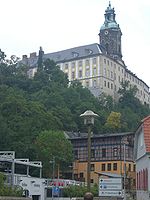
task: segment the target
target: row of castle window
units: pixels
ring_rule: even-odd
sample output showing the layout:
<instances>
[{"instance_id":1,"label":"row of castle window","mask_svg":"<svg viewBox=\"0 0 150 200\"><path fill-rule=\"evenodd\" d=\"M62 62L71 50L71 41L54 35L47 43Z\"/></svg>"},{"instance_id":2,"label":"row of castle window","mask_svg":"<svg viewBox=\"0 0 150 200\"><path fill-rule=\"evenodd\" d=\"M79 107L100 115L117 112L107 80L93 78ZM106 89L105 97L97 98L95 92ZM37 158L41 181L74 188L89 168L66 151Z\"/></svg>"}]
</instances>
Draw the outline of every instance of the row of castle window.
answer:
<instances>
[{"instance_id":1,"label":"row of castle window","mask_svg":"<svg viewBox=\"0 0 150 200\"><path fill-rule=\"evenodd\" d=\"M131 74L125 73L125 77L129 78L129 80L131 80L136 83L142 86L144 86L144 84L133 76ZM86 66L90 66L90 61L88 58L86 61L85 59L85 64ZM108 69L108 77L109 77L113 78L113 74L112 70L111 73ZM92 62L95 66L97 61L97 60L98 59L94 58L93 57ZM79 68L80 67L82 67L83 63L83 61L78 61ZM72 69L75 68L75 62L72 62L71 65ZM65 66L65 70L69 69L68 68L68 63L66 63ZM104 75L107 76L106 67L104 70ZM116 79L116 73L114 73L114 79ZM89 74L89 73L87 70L86 76L90 75ZM120 71L120 66L118 66L118 71ZM107 60L107 64L109 65L109 60ZM104 63L106 64L106 59L104 59L105 62ZM122 74L124 72L123 68L122 70ZM116 69L116 64L114 64L114 65ZM112 67L112 63L111 61L111 65ZM80 77L83 75L78 76ZM80 73L81 75L81 72Z\"/></svg>"},{"instance_id":2,"label":"row of castle window","mask_svg":"<svg viewBox=\"0 0 150 200\"><path fill-rule=\"evenodd\" d=\"M107 88L113 89L113 83L108 82L104 81L104 87L109 87ZM116 89L116 84L115 86L115 91Z\"/></svg>"},{"instance_id":3,"label":"row of castle window","mask_svg":"<svg viewBox=\"0 0 150 200\"><path fill-rule=\"evenodd\" d=\"M129 80L131 80L136 83L140 85L141 86L145 87L144 83L143 83L133 76L131 74L125 73L125 77L129 78ZM116 80L116 73L113 74L113 72L108 70L107 72L105 67L104 72L104 76L109 77L107 78L112 78L112 80L114 75L114 80ZM85 63L87 67L86 68L85 75L86 77L90 76L90 70L89 68L90 64L90 60L88 59L84 61L86 62ZM79 78L82 78L83 77L83 73L82 70L79 70L78 75ZM94 58L93 57L92 62L95 66L97 61L97 60L98 59ZM95 76L97 72L96 66L94 69L93 67L93 75ZM84 62L80 60L79 62L78 60L78 64L80 68L81 67L83 63ZM75 79L75 73L76 72L72 71L72 77L70 78ZM75 62L73 62L71 63L72 69L75 68ZM118 75L118 80L119 82L123 81L123 77L121 81L120 75L119 77ZM68 63L65 64L65 69L68 69ZM146 87L145 91L149 91L149 89L150 88ZM118 66L118 71L120 71L120 66ZM107 64L109 65L109 60L107 60ZM104 58L105 62L103 63L106 63L106 58L105 60ZM114 64L114 65L116 69L116 64ZM111 64L112 66L112 62L110 62ZM123 73L123 68L122 71Z\"/></svg>"},{"instance_id":4,"label":"row of castle window","mask_svg":"<svg viewBox=\"0 0 150 200\"><path fill-rule=\"evenodd\" d=\"M90 66L90 61L88 58L86 61L85 59L85 64L86 66ZM95 65L96 65L97 61L97 59L95 58L92 59L92 64ZM81 60L79 61L78 62L78 66L81 67L83 66L83 61ZM76 67L75 66L75 62L72 62L71 65L72 68ZM67 62L65 65L65 70L67 70L69 65L68 64Z\"/></svg>"},{"instance_id":5,"label":"row of castle window","mask_svg":"<svg viewBox=\"0 0 150 200\"><path fill-rule=\"evenodd\" d=\"M116 64L114 62L114 64L108 60L104 59L104 64L107 64L108 67L110 64L111 68L113 65L116 70ZM119 66L118 67L118 71L122 71L122 73L124 73L124 69Z\"/></svg>"},{"instance_id":6,"label":"row of castle window","mask_svg":"<svg viewBox=\"0 0 150 200\"><path fill-rule=\"evenodd\" d=\"M89 67L87 70L86 68L85 75L87 77L91 76L90 75L90 72ZM81 78L83 77L83 72L84 71L80 70L78 72L78 77ZM76 78L75 75L75 71L72 71L71 75L71 79L75 79ZM96 68L93 68L93 76L97 75L96 74L97 70ZM69 74L67 73L66 73L67 75Z\"/></svg>"},{"instance_id":7,"label":"row of castle window","mask_svg":"<svg viewBox=\"0 0 150 200\"><path fill-rule=\"evenodd\" d=\"M115 81L116 79L116 74L115 72L113 76L113 72L108 70L106 73L106 67L104 70L104 76L112 79L114 78ZM122 79L119 75L118 77L118 81L121 82L122 81L123 83L123 77Z\"/></svg>"},{"instance_id":8,"label":"row of castle window","mask_svg":"<svg viewBox=\"0 0 150 200\"><path fill-rule=\"evenodd\" d=\"M93 80L92 85L94 88L97 87L97 81L95 80ZM89 81L86 81L86 87L89 87L90 85Z\"/></svg>"},{"instance_id":9,"label":"row of castle window","mask_svg":"<svg viewBox=\"0 0 150 200\"><path fill-rule=\"evenodd\" d=\"M129 73L125 73L125 77L129 78L129 80L131 80L136 83L139 84L139 85L144 87L145 86L144 83L143 83L136 78L130 74ZM113 63L108 60L106 62L106 59L104 59L104 63L108 65L109 67L109 65L113 66ZM118 71L122 71L122 73L124 73L124 69L123 68L121 69L119 65L118 67ZM114 67L116 70L116 65L114 62ZM148 91L148 88L147 89Z\"/></svg>"},{"instance_id":10,"label":"row of castle window","mask_svg":"<svg viewBox=\"0 0 150 200\"><path fill-rule=\"evenodd\" d=\"M133 76L127 73L125 73L125 77L126 77L130 80L131 80L137 84L144 87L144 83L143 83Z\"/></svg>"}]
</instances>

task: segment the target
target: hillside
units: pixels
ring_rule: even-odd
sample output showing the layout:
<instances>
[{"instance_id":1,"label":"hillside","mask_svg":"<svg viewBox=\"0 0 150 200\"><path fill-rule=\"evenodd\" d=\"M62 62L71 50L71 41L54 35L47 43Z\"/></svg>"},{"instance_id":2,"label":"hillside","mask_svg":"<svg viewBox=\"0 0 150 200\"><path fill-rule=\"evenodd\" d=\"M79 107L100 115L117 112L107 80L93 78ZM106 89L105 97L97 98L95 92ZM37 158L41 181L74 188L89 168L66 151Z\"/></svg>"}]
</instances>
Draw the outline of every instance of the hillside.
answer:
<instances>
[{"instance_id":1,"label":"hillside","mask_svg":"<svg viewBox=\"0 0 150 200\"><path fill-rule=\"evenodd\" d=\"M136 88L129 88L127 83L123 84L119 91L121 97L118 103L114 102L110 96L103 95L98 99L93 96L88 89L82 87L80 83L76 81L72 82L68 87L68 80L66 76L53 61L47 60L39 67L38 71L33 79L29 79L27 76L27 66L19 66L17 58L13 56L11 60L6 60L5 54L1 50L0 59L0 150L14 150L19 157L28 157L33 160L37 157L37 153L34 147L34 143L37 137L42 131L51 130L55 130L78 131L82 132L87 130L82 121L82 119L78 116L86 110L91 110L97 113L100 117L96 120L93 131L98 134L112 132L134 131L141 119L142 119L150 113L150 109L146 106L142 105L135 96L136 92Z\"/></svg>"}]
</instances>

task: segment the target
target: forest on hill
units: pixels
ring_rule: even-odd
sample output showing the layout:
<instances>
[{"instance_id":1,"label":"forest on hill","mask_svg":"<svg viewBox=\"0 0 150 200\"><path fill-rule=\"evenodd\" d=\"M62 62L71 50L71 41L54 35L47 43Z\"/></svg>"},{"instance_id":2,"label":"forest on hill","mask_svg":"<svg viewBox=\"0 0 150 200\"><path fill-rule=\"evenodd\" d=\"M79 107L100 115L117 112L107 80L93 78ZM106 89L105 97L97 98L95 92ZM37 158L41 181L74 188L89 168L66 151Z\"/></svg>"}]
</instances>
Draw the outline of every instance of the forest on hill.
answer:
<instances>
[{"instance_id":1,"label":"forest on hill","mask_svg":"<svg viewBox=\"0 0 150 200\"><path fill-rule=\"evenodd\" d=\"M10 60L7 60L4 52L0 51L0 150L11 150L15 151L18 157L27 157L31 159L38 159L38 152L36 145L40 143L37 141L42 134L47 131L78 131L83 132L87 131L80 116L80 114L88 110L92 110L100 116L96 120L92 131L96 134L112 133L117 132L135 131L140 121L146 116L150 114L150 110L147 105L142 105L139 100L135 97L136 93L136 87L129 87L129 82L122 83L122 86L118 92L120 93L120 98L118 102L114 102L110 96L101 95L99 98L94 97L88 89L83 87L78 81L74 81L69 84L69 82L66 76L53 61L48 59L42 63L34 77L30 80L27 75L28 66L20 65L18 63L18 59L13 55Z\"/></svg>"}]
</instances>

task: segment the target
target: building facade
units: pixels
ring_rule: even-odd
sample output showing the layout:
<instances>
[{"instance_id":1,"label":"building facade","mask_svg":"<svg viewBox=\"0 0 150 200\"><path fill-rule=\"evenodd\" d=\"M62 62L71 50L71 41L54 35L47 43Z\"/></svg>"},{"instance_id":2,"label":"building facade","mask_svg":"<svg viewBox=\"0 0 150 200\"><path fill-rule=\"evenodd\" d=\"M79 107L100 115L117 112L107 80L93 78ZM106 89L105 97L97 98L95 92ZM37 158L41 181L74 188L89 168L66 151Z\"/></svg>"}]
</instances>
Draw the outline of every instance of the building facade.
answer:
<instances>
[{"instance_id":1,"label":"building facade","mask_svg":"<svg viewBox=\"0 0 150 200\"><path fill-rule=\"evenodd\" d=\"M52 53L45 54L41 48L39 54L43 60L48 59L48 58L54 60L63 72L67 74L69 81L79 80L85 88L86 87L97 97L103 93L107 95L111 95L116 101L119 97L118 90L121 86L121 82L129 81L130 85L133 86L135 85L137 88L137 96L140 101L144 104L150 105L150 97L149 86L142 80L129 70L122 59L122 48L121 39L122 33L120 28L116 21L115 16L115 12L114 8L112 8L110 2L109 5L105 11L105 18L104 23L101 27L99 33L99 39L100 43L98 45L97 43L76 47L65 50ZM25 54L23 57L21 62L26 65L30 65L30 69L28 72L29 77L33 77L37 70L39 56L35 53L31 53L29 59Z\"/></svg>"},{"instance_id":2,"label":"building facade","mask_svg":"<svg viewBox=\"0 0 150 200\"><path fill-rule=\"evenodd\" d=\"M99 175L104 174L110 176L115 174L116 175L124 176L124 172L126 175L126 189L135 189L135 164L133 160L134 137L134 133L128 132L130 133L103 134L105 135L92 135L91 140L91 183L95 183L98 184ZM87 162L88 156L87 133L78 133L66 132L66 135L73 145L74 157L73 171L74 179L82 182L86 182L87 178Z\"/></svg>"},{"instance_id":3,"label":"building facade","mask_svg":"<svg viewBox=\"0 0 150 200\"><path fill-rule=\"evenodd\" d=\"M149 116L142 120L142 121L139 127L136 132L135 137L135 143L134 156L136 164L136 178L137 182L136 186L137 196L137 200L146 200L150 199L150 175L149 177L150 171L150 135L150 116Z\"/></svg>"}]
</instances>

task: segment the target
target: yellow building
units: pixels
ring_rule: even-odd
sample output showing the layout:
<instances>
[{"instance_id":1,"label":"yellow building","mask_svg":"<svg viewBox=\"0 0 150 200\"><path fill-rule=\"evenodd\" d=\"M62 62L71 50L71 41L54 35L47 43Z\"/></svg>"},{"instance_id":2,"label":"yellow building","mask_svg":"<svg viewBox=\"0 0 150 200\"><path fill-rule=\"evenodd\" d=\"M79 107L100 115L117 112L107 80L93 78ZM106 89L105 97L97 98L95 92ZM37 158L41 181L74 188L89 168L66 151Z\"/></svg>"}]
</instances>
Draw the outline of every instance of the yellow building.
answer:
<instances>
[{"instance_id":1,"label":"yellow building","mask_svg":"<svg viewBox=\"0 0 150 200\"><path fill-rule=\"evenodd\" d=\"M134 137L134 133L130 132L125 133L106 134L102 135L92 135L91 140L91 183L95 183L98 184L99 175L105 175L109 176L118 175L122 176L126 175L126 188L131 189L135 188L135 164L133 160ZM87 133L78 133L66 132L67 137L71 142L73 146L74 155L73 172L74 179L82 182L86 182L87 178L87 159L88 155L87 142Z\"/></svg>"}]
</instances>

